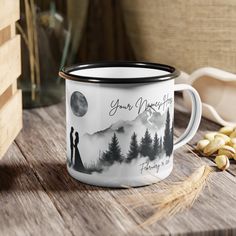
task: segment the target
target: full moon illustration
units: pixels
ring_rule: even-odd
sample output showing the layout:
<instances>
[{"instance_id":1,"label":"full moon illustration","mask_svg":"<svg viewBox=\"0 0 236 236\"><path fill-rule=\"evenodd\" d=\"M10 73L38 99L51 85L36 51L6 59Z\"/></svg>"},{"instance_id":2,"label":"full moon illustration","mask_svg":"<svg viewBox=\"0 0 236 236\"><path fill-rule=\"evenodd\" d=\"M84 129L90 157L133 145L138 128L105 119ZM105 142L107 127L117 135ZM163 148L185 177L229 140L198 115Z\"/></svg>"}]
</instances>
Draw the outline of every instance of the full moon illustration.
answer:
<instances>
[{"instance_id":1,"label":"full moon illustration","mask_svg":"<svg viewBox=\"0 0 236 236\"><path fill-rule=\"evenodd\" d=\"M71 95L70 104L71 108L74 115L80 117L84 116L86 113L88 109L88 105L87 101L85 97L81 92L76 91Z\"/></svg>"}]
</instances>

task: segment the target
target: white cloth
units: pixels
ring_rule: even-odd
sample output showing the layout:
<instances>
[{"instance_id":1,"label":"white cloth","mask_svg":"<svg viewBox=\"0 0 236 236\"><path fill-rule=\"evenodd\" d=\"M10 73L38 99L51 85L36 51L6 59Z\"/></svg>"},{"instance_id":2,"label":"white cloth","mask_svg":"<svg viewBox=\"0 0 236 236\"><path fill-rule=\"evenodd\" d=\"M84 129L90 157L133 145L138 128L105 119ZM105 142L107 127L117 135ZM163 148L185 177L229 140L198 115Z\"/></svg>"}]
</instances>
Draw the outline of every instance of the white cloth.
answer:
<instances>
[{"instance_id":1,"label":"white cloth","mask_svg":"<svg viewBox=\"0 0 236 236\"><path fill-rule=\"evenodd\" d=\"M201 98L202 102L202 115L207 118L221 125L226 126L236 126L236 75L216 68L208 67L198 69L189 75L184 72L181 72L181 75L176 79L176 83L186 83L192 85L198 92ZM187 93L183 92L183 102L186 108L190 111L191 105L190 100Z\"/></svg>"}]
</instances>

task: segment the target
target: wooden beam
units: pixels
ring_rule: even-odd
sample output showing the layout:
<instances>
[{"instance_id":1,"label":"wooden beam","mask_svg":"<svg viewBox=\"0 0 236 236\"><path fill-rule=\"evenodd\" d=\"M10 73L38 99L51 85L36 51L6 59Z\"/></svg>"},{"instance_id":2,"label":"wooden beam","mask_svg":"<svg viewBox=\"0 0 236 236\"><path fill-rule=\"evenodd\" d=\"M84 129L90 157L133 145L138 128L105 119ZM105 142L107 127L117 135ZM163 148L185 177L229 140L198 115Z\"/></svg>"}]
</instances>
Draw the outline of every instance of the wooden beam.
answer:
<instances>
[{"instance_id":1,"label":"wooden beam","mask_svg":"<svg viewBox=\"0 0 236 236\"><path fill-rule=\"evenodd\" d=\"M17 83L15 82L9 86L1 96L0 94L0 109L4 106L17 91Z\"/></svg>"},{"instance_id":2,"label":"wooden beam","mask_svg":"<svg viewBox=\"0 0 236 236\"><path fill-rule=\"evenodd\" d=\"M0 30L6 27L14 22L15 22L19 19L20 15L20 11L19 0L0 0Z\"/></svg>"},{"instance_id":3,"label":"wooden beam","mask_svg":"<svg viewBox=\"0 0 236 236\"><path fill-rule=\"evenodd\" d=\"M17 35L7 42L0 46L0 95L18 78L21 73L21 60L20 41L20 37L21 36Z\"/></svg>"},{"instance_id":4,"label":"wooden beam","mask_svg":"<svg viewBox=\"0 0 236 236\"><path fill-rule=\"evenodd\" d=\"M5 104L4 103L0 110L0 158L4 155L8 148L14 140L17 135L21 129L22 127L22 98L21 91L19 90L14 94L16 95L12 96Z\"/></svg>"},{"instance_id":5,"label":"wooden beam","mask_svg":"<svg viewBox=\"0 0 236 236\"><path fill-rule=\"evenodd\" d=\"M0 46L4 44L6 42L11 38L11 26L8 26L4 28L5 29L0 30Z\"/></svg>"}]
</instances>

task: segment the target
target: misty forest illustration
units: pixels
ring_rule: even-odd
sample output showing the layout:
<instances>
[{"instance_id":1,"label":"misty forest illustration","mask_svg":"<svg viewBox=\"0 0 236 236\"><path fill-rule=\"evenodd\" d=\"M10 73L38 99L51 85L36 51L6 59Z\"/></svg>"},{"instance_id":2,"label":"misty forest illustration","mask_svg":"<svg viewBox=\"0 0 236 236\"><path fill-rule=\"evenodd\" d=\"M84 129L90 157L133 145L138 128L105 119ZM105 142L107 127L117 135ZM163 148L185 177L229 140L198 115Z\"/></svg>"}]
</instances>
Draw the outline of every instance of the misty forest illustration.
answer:
<instances>
[{"instance_id":1,"label":"misty forest illustration","mask_svg":"<svg viewBox=\"0 0 236 236\"><path fill-rule=\"evenodd\" d=\"M129 150L127 154L122 153L122 152L116 132L114 132L110 142L108 145L107 149L99 153L99 157L97 162L86 166L82 161L79 150L78 146L79 142L79 133L76 131L74 135L74 129L75 128L71 127L70 136L70 147L71 153L69 161L68 159L69 164L74 170L85 173L90 174L94 172L98 172L100 173L106 168L116 163L131 163L133 160L144 157L148 158L151 161L153 161L164 156L171 156L173 149L173 126L170 119L170 113L168 108L167 112L165 124L164 134L162 137L158 137L157 132L152 136L148 128L146 130L138 143L138 136L135 131L130 138Z\"/></svg>"}]
</instances>

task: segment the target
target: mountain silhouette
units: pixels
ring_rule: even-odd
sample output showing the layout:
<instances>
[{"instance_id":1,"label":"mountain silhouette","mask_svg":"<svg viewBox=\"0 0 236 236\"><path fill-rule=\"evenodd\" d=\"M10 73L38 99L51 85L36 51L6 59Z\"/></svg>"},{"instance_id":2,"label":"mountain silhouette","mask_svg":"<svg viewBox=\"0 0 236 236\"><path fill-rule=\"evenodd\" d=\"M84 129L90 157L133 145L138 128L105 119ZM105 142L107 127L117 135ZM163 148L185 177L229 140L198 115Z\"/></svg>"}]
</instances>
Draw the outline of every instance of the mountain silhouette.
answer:
<instances>
[{"instance_id":1,"label":"mountain silhouette","mask_svg":"<svg viewBox=\"0 0 236 236\"><path fill-rule=\"evenodd\" d=\"M131 131L135 131L138 133L137 129L142 129L142 127L145 131L147 128L151 131L155 132L165 125L166 115L164 112L163 116L160 112L156 112L150 109L147 109L147 110L138 115L135 119L130 121L126 121L120 120L116 122L108 127L102 130L96 132L92 134L86 133L85 132L84 137L100 137L104 136L108 134L113 134L114 132L122 134L127 134Z\"/></svg>"},{"instance_id":2,"label":"mountain silhouette","mask_svg":"<svg viewBox=\"0 0 236 236\"><path fill-rule=\"evenodd\" d=\"M162 114L150 109L145 111L138 115L135 119L131 120L120 120L111 125L104 129L93 133L86 133L81 137L80 146L80 152L82 156L86 156L86 162L88 163L96 158L100 158L103 151L107 150L107 146L110 142L114 134L115 133L119 141L120 147L122 148L122 152L125 156L129 151L129 145L131 137L135 131L137 137L137 141L139 144L143 136L147 129L148 129L151 136L153 137L157 131L159 137L163 136L165 127L166 119L166 111Z\"/></svg>"}]
</instances>

